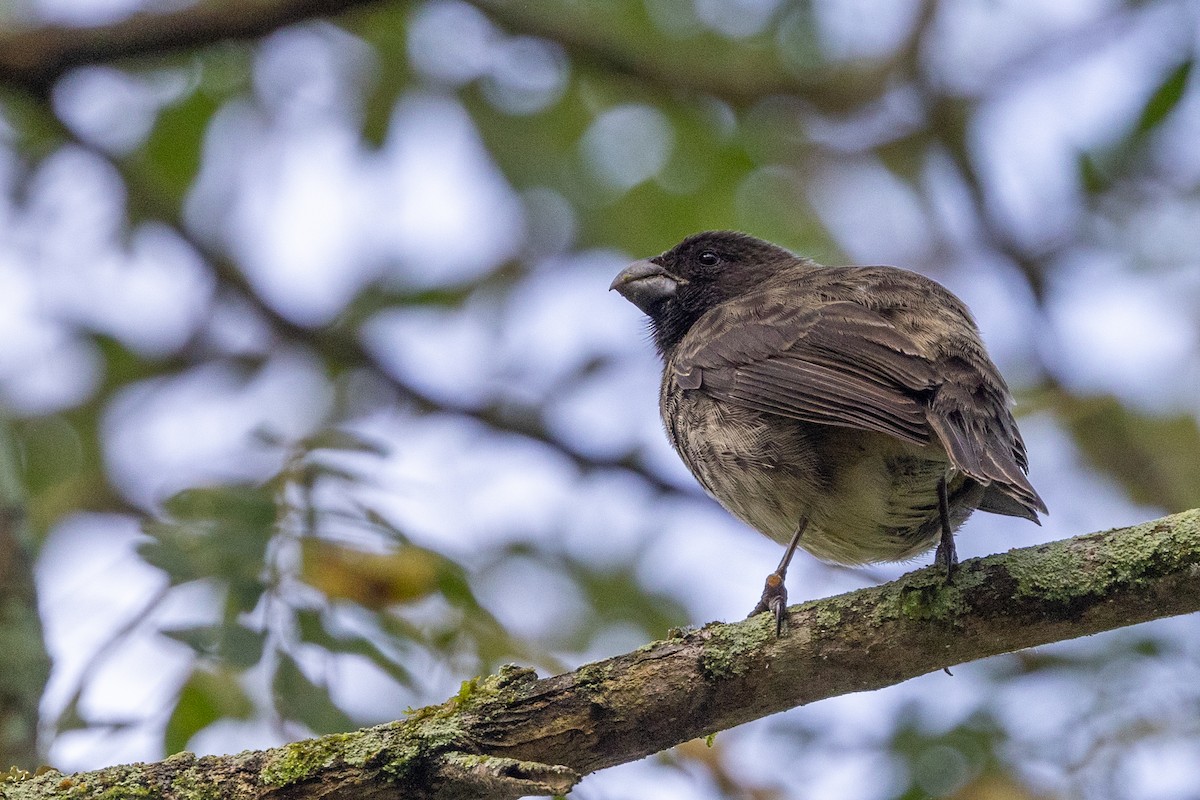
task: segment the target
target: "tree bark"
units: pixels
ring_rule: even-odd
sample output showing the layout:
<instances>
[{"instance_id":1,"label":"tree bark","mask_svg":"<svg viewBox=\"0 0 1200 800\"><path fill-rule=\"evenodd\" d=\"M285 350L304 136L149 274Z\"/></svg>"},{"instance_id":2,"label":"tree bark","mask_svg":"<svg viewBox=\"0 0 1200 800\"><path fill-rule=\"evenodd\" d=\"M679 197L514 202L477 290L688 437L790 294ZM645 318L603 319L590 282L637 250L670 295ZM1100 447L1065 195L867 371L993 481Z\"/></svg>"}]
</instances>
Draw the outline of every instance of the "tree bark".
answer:
<instances>
[{"instance_id":1,"label":"tree bark","mask_svg":"<svg viewBox=\"0 0 1200 800\"><path fill-rule=\"evenodd\" d=\"M499 674L466 682L457 696L388 725L298 742L271 750L200 758L184 753L155 764L125 766L68 776L51 772L32 779L0 784L0 798L108 797L124 790L132 796L252 798L511 798L528 794L564 794L586 773L639 758L690 739L831 696L883 687L955 664L1200 609L1200 513L1198 509L1127 528L1111 530L964 562L948 586L941 570L928 567L881 586L791 607L788 633L777 639L769 614L732 624L715 623L561 675L539 680L531 670L507 666Z\"/></svg>"}]
</instances>

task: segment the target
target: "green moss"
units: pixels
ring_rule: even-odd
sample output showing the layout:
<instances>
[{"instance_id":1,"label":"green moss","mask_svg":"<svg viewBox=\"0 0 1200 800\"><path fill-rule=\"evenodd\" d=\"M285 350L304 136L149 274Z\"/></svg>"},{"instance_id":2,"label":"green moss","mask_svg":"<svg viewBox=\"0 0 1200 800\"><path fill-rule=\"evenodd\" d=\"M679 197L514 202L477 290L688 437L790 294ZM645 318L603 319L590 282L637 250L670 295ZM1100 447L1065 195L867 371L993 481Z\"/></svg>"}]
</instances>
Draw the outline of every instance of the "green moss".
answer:
<instances>
[{"instance_id":1,"label":"green moss","mask_svg":"<svg viewBox=\"0 0 1200 800\"><path fill-rule=\"evenodd\" d=\"M377 763L381 773L395 780L406 779L428 757L450 745L460 733L460 728L453 722L452 701L440 707L432 707L420 720L389 724L350 733L336 734L294 743L268 751L259 774L260 783L279 788L305 781L321 770L342 764L358 768Z\"/></svg>"},{"instance_id":2,"label":"green moss","mask_svg":"<svg viewBox=\"0 0 1200 800\"><path fill-rule=\"evenodd\" d=\"M1179 567L1188 554L1200 550L1200 511L1189 511L1169 518L1095 535L1096 545L1106 551L1104 569L1095 569L1091 549L1052 544L1036 549L1034 553L1016 553L998 557L1001 565L1016 582L1015 594L1051 601L1066 602L1082 596L1104 594L1117 585L1136 585Z\"/></svg>"},{"instance_id":3,"label":"green moss","mask_svg":"<svg viewBox=\"0 0 1200 800\"><path fill-rule=\"evenodd\" d=\"M434 753L439 752L449 739L441 740L435 737L425 738L421 736L406 737L389 749L389 760L380 767L380 773L395 781L402 782L408 781Z\"/></svg>"},{"instance_id":4,"label":"green moss","mask_svg":"<svg viewBox=\"0 0 1200 800\"><path fill-rule=\"evenodd\" d=\"M536 670L511 664L506 664L501 667L495 679L505 688L524 687L536 681L537 677Z\"/></svg>"},{"instance_id":5,"label":"green moss","mask_svg":"<svg viewBox=\"0 0 1200 800\"><path fill-rule=\"evenodd\" d=\"M581 667L575 672L575 683L577 687L585 689L589 687L604 683L610 676L611 671L609 665L604 662L597 662L599 663L588 664Z\"/></svg>"},{"instance_id":6,"label":"green moss","mask_svg":"<svg viewBox=\"0 0 1200 800\"><path fill-rule=\"evenodd\" d=\"M947 584L939 569L937 575L931 580L925 579L911 583L903 583L895 590L895 598L898 603L898 616L906 619L926 622L933 621L953 621L969 610L964 599L964 592L970 589L980 579L977 573L961 573L955 577L954 582Z\"/></svg>"},{"instance_id":7,"label":"green moss","mask_svg":"<svg viewBox=\"0 0 1200 800\"><path fill-rule=\"evenodd\" d=\"M284 787L304 780L310 777L314 771L337 763L341 758L339 735L299 741L276 748L268 752L263 766L260 772L260 779L263 784L276 787Z\"/></svg>"},{"instance_id":8,"label":"green moss","mask_svg":"<svg viewBox=\"0 0 1200 800\"><path fill-rule=\"evenodd\" d=\"M218 800L224 795L217 783L204 773L193 766L188 766L175 775L171 782L172 790L181 797L190 800ZM166 763L177 757L173 756Z\"/></svg>"},{"instance_id":9,"label":"green moss","mask_svg":"<svg viewBox=\"0 0 1200 800\"><path fill-rule=\"evenodd\" d=\"M775 620L768 614L762 614L742 623L713 625L707 628L708 634L701 655L701 664L705 676L710 679L721 679L746 674L750 655L775 639Z\"/></svg>"},{"instance_id":10,"label":"green moss","mask_svg":"<svg viewBox=\"0 0 1200 800\"><path fill-rule=\"evenodd\" d=\"M414 773L428 758L448 748L461 737L461 715L465 712L479 712L489 704L503 705L514 699L537 678L532 669L506 665L498 674L464 681L456 695L444 703L411 710L407 720L345 734L336 734L289 744L267 752L259 777L264 786L285 787L309 779L317 771L341 764L358 767L373 763L378 765L381 773L395 780L403 780Z\"/></svg>"},{"instance_id":11,"label":"green moss","mask_svg":"<svg viewBox=\"0 0 1200 800\"><path fill-rule=\"evenodd\" d=\"M836 629L843 621L843 608L841 603L837 602L838 598L831 598L829 601L813 604L813 620L816 627L822 629Z\"/></svg>"},{"instance_id":12,"label":"green moss","mask_svg":"<svg viewBox=\"0 0 1200 800\"><path fill-rule=\"evenodd\" d=\"M1114 570L1111 580L1127 583L1149 579L1164 571L1172 571L1187 562L1196 562L1194 554L1200 550L1200 509L1182 513L1166 519L1148 522L1123 531L1114 532L1106 546L1114 557Z\"/></svg>"},{"instance_id":13,"label":"green moss","mask_svg":"<svg viewBox=\"0 0 1200 800\"><path fill-rule=\"evenodd\" d=\"M459 708L465 707L476 692L479 686L479 678L475 677L468 680L463 680L454 699L455 704Z\"/></svg>"},{"instance_id":14,"label":"green moss","mask_svg":"<svg viewBox=\"0 0 1200 800\"><path fill-rule=\"evenodd\" d=\"M155 796L156 792L145 783L145 776L142 771L131 766L121 766L102 770L98 779L103 783L88 792L87 796L101 800L136 800L140 798L147 798Z\"/></svg>"},{"instance_id":15,"label":"green moss","mask_svg":"<svg viewBox=\"0 0 1200 800\"><path fill-rule=\"evenodd\" d=\"M17 783L29 780L33 774L24 769L14 765L10 767L8 771L0 775L0 782L7 783Z\"/></svg>"},{"instance_id":16,"label":"green moss","mask_svg":"<svg viewBox=\"0 0 1200 800\"><path fill-rule=\"evenodd\" d=\"M1016 583L1014 597L1030 597L1059 602L1065 602L1087 593L1081 591L1084 572L1087 566L1085 559L1079 552L1060 547L1048 546L1035 554L1024 553L1008 554L999 557L998 563ZM1095 591L1103 591L1099 586Z\"/></svg>"},{"instance_id":17,"label":"green moss","mask_svg":"<svg viewBox=\"0 0 1200 800\"><path fill-rule=\"evenodd\" d=\"M473 678L463 682L450 704L451 711L460 711L476 709L490 702L506 702L513 699L523 690L537 680L536 670L508 664L502 666L497 674ZM435 711L443 706L433 706Z\"/></svg>"}]
</instances>

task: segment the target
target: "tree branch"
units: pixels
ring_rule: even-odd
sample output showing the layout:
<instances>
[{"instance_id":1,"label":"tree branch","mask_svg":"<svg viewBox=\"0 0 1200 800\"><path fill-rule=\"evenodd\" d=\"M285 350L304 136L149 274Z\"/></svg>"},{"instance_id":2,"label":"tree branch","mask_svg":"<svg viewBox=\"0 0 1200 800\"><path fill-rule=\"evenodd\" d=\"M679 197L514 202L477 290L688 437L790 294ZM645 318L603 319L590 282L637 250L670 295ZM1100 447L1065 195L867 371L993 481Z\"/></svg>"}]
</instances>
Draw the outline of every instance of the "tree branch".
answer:
<instances>
[{"instance_id":1,"label":"tree branch","mask_svg":"<svg viewBox=\"0 0 1200 800\"><path fill-rule=\"evenodd\" d=\"M227 798L321 797L326 798L510 798L528 794L562 794L586 773L643 757L696 737L828 697L884 687L955 664L1200 609L1200 513L1199 509L1122 529L1111 530L964 562L948 587L939 568L922 569L887 584L790 608L788 634L777 639L767 614L734 624L716 623L559 676L538 680L532 670L506 666L498 675L466 682L457 697L413 713L405 720L347 734L330 735L264 751L198 759L185 753L156 764L124 766L66 777L55 772L0 788L2 798L96 797L124 789L141 796L184 798L200 793Z\"/></svg>"},{"instance_id":2,"label":"tree branch","mask_svg":"<svg viewBox=\"0 0 1200 800\"><path fill-rule=\"evenodd\" d=\"M44 94L55 81L69 70L85 64L102 63L138 56L160 56L224 41L251 39L263 36L283 26L315 17L332 15L377 2L373 0L221 0L213 2L204 2L163 13L140 13L106 25L90 27L47 26L0 35L0 82L23 87L37 94Z\"/></svg>"},{"instance_id":3,"label":"tree branch","mask_svg":"<svg viewBox=\"0 0 1200 800\"><path fill-rule=\"evenodd\" d=\"M338 15L381 0L211 0L171 11L138 13L107 25L85 27L47 26L0 34L0 81L42 95L71 68L138 57L158 57L225 41L256 39L286 25L313 18ZM564 47L574 58L605 70L683 92L705 92L741 105L772 94L795 93L841 108L878 93L890 66L826 68L808 76L797 76L773 61L765 65L761 53L739 63L714 66L703 57L681 69L658 56L648 55L617 37L579 24L579 8L551 9L498 0L470 0L501 25L513 31L552 39Z\"/></svg>"}]
</instances>

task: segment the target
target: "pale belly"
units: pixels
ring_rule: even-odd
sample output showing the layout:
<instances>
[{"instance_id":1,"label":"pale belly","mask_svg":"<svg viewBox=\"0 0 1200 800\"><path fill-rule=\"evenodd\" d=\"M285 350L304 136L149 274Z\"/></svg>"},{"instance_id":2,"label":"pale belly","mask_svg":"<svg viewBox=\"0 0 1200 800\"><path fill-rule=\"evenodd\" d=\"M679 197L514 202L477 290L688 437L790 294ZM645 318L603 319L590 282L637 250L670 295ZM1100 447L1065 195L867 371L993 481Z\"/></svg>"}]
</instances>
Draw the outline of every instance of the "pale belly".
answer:
<instances>
[{"instance_id":1,"label":"pale belly","mask_svg":"<svg viewBox=\"0 0 1200 800\"><path fill-rule=\"evenodd\" d=\"M960 476L948 473L948 462L941 448L914 446L884 434L784 420L716 402L699 392L663 392L662 415L671 443L705 490L734 515L779 543L788 543L802 518L809 521L799 545L820 559L845 564L908 560L935 547L941 534L936 483L948 474L952 527L958 527L969 515L983 490Z\"/></svg>"}]
</instances>

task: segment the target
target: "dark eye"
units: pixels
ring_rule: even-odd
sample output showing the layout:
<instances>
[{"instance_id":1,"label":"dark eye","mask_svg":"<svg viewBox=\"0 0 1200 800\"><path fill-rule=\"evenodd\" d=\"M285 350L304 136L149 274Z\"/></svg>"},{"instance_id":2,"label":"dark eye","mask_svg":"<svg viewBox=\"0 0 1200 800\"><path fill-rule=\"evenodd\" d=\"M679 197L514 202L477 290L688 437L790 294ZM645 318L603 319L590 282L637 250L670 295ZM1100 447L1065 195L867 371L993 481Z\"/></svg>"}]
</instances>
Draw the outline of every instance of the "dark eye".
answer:
<instances>
[{"instance_id":1,"label":"dark eye","mask_svg":"<svg viewBox=\"0 0 1200 800\"><path fill-rule=\"evenodd\" d=\"M713 267L720 263L721 259L716 253L710 250L704 250L698 256L698 261L702 266L709 267Z\"/></svg>"}]
</instances>

